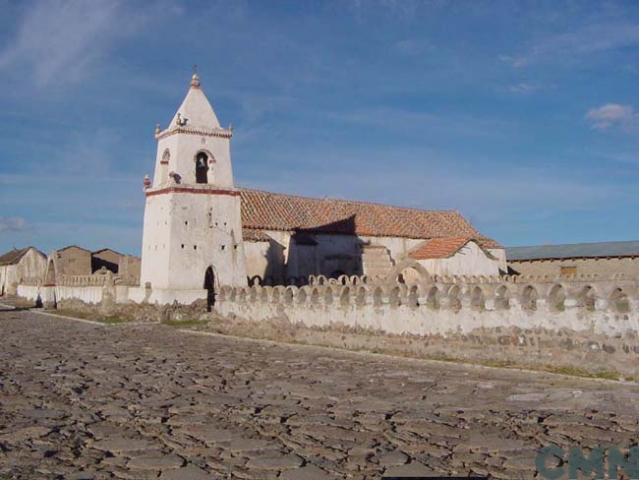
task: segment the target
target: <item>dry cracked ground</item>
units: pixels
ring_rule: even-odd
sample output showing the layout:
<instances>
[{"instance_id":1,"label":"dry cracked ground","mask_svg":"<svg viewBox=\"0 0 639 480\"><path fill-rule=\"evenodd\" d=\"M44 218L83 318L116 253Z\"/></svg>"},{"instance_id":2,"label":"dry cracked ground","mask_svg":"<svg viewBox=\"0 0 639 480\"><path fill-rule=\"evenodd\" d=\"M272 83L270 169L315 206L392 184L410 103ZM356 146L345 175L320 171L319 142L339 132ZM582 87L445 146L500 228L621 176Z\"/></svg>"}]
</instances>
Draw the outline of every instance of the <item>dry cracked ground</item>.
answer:
<instances>
[{"instance_id":1,"label":"dry cracked ground","mask_svg":"<svg viewBox=\"0 0 639 480\"><path fill-rule=\"evenodd\" d=\"M626 446L638 443L638 386L554 375L418 361L308 347L284 345L191 333L160 325L96 325L47 316L29 311L0 311L0 478L139 479L327 479L331 478L378 479L383 475L482 474L505 479L534 478L536 449L551 442L561 446L615 444Z\"/></svg>"}]
</instances>

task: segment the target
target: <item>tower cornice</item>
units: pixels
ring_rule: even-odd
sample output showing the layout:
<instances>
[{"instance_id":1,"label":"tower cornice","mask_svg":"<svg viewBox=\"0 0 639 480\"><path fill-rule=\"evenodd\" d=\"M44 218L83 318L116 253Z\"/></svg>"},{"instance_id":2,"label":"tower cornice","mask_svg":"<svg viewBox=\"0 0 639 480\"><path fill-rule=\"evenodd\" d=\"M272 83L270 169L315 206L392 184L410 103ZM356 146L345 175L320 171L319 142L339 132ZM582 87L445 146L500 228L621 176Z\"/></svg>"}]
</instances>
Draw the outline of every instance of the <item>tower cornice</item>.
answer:
<instances>
[{"instance_id":1,"label":"tower cornice","mask_svg":"<svg viewBox=\"0 0 639 480\"><path fill-rule=\"evenodd\" d=\"M183 134L199 136L204 136L226 138L230 139L232 136L232 129L225 129L221 128L213 129L195 128L183 126L178 126L180 127L168 128L155 134L156 141L177 134Z\"/></svg>"},{"instance_id":2,"label":"tower cornice","mask_svg":"<svg viewBox=\"0 0 639 480\"><path fill-rule=\"evenodd\" d=\"M149 188L145 190L145 196L148 197L158 195L173 193L197 194L212 195L217 195L240 196L240 192L236 189L220 188L219 186L202 184L193 185L183 184L177 184L173 185L164 185L154 188Z\"/></svg>"}]
</instances>

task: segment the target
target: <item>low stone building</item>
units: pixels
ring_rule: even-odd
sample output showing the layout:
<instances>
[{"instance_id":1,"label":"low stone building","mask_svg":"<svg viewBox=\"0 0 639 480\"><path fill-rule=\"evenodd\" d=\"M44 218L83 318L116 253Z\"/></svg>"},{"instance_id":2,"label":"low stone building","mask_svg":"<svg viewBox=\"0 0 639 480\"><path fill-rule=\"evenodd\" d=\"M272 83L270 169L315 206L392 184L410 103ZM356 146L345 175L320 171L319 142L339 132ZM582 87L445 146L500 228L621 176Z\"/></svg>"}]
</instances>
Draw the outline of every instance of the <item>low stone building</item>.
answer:
<instances>
[{"instance_id":1,"label":"low stone building","mask_svg":"<svg viewBox=\"0 0 639 480\"><path fill-rule=\"evenodd\" d=\"M16 295L18 284L35 284L42 279L47 265L46 255L33 247L28 247L20 249L14 249L0 256L0 296L5 295Z\"/></svg>"},{"instance_id":2,"label":"low stone building","mask_svg":"<svg viewBox=\"0 0 639 480\"><path fill-rule=\"evenodd\" d=\"M119 258L118 265L118 274L120 277L122 282L128 285L139 285L140 279L140 273L141 261L140 257L129 255L123 255Z\"/></svg>"},{"instance_id":3,"label":"low stone building","mask_svg":"<svg viewBox=\"0 0 639 480\"><path fill-rule=\"evenodd\" d=\"M112 249L108 248L103 248L92 252L91 257L91 264L92 274L98 273L107 270L115 274L119 275L126 284L135 285L139 284L141 258L135 256L123 254Z\"/></svg>"},{"instance_id":4,"label":"low stone building","mask_svg":"<svg viewBox=\"0 0 639 480\"><path fill-rule=\"evenodd\" d=\"M81 275L91 275L92 271L92 252L84 248L75 245L71 245L58 250L53 251L48 258L44 285L55 285L60 275L74 276Z\"/></svg>"},{"instance_id":5,"label":"low stone building","mask_svg":"<svg viewBox=\"0 0 639 480\"><path fill-rule=\"evenodd\" d=\"M532 275L568 276L597 274L603 276L621 274L631 277L639 277L639 241L622 241L620 242L608 242L512 247L506 249L507 262L510 272L515 274Z\"/></svg>"},{"instance_id":6,"label":"low stone building","mask_svg":"<svg viewBox=\"0 0 639 480\"><path fill-rule=\"evenodd\" d=\"M103 268L107 269L113 273L118 273L120 260L124 255L116 251L109 248L105 248L91 252L91 269L93 273Z\"/></svg>"},{"instance_id":7,"label":"low stone building","mask_svg":"<svg viewBox=\"0 0 639 480\"><path fill-rule=\"evenodd\" d=\"M129 285L139 285L140 269L140 258L120 253L110 248L105 248L93 251L75 245L71 245L51 252L47 260L47 265L44 280L44 285L56 285L63 276L67 277L90 276L94 274L100 274L108 271L119 276L122 281Z\"/></svg>"}]
</instances>

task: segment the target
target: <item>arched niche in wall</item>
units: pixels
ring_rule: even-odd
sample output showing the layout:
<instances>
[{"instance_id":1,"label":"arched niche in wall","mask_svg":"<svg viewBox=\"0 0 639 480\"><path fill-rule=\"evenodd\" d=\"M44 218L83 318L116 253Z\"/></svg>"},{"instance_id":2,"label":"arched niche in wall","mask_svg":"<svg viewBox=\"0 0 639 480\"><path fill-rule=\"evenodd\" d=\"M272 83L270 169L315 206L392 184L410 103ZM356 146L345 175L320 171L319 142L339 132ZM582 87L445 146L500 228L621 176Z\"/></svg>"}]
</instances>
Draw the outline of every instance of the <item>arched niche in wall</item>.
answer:
<instances>
[{"instance_id":1,"label":"arched niche in wall","mask_svg":"<svg viewBox=\"0 0 639 480\"><path fill-rule=\"evenodd\" d=\"M630 305L628 296L622 288L616 288L613 289L609 298L610 305L615 312L620 313L628 313L630 310Z\"/></svg>"},{"instance_id":2,"label":"arched niche in wall","mask_svg":"<svg viewBox=\"0 0 639 480\"><path fill-rule=\"evenodd\" d=\"M577 298L578 302L578 306L590 312L595 311L597 295L593 287L589 285L587 285L582 288L578 294Z\"/></svg>"},{"instance_id":3,"label":"arched niche in wall","mask_svg":"<svg viewBox=\"0 0 639 480\"><path fill-rule=\"evenodd\" d=\"M159 182L162 184L168 182L170 156L170 152L168 148L164 150L160 163Z\"/></svg>"},{"instance_id":4,"label":"arched niche in wall","mask_svg":"<svg viewBox=\"0 0 639 480\"><path fill-rule=\"evenodd\" d=\"M527 285L523 290L521 297L521 305L523 310L528 311L535 311L537 308L537 304L538 294L536 289L531 285Z\"/></svg>"}]
</instances>

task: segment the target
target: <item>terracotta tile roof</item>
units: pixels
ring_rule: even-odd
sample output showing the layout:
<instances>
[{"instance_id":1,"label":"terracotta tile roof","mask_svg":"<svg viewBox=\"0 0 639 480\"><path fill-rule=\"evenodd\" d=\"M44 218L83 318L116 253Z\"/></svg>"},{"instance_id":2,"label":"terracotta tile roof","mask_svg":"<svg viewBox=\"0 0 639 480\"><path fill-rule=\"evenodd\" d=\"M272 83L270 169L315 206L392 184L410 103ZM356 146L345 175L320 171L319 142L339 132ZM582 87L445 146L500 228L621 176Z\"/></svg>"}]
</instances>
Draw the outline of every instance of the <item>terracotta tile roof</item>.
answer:
<instances>
[{"instance_id":1,"label":"terracotta tile roof","mask_svg":"<svg viewBox=\"0 0 639 480\"><path fill-rule=\"evenodd\" d=\"M451 257L456 253L472 239L467 237L449 237L447 238L435 238L422 243L409 252L408 256L413 259L417 260L430 259L438 259Z\"/></svg>"},{"instance_id":2,"label":"terracotta tile roof","mask_svg":"<svg viewBox=\"0 0 639 480\"><path fill-rule=\"evenodd\" d=\"M30 249L35 247L26 247L21 249L14 249L0 256L0 266L14 265L18 263L22 258ZM35 249L37 253L38 253L44 257L45 255L41 252L39 250Z\"/></svg>"},{"instance_id":3,"label":"terracotta tile roof","mask_svg":"<svg viewBox=\"0 0 639 480\"><path fill-rule=\"evenodd\" d=\"M366 202L332 199L320 199L245 189L240 189L242 204L242 221L244 229L291 231L299 230L313 232L351 234L373 236L424 239L447 237L475 238L485 248L501 247L498 243L481 235L462 215L455 211L433 211L391 206Z\"/></svg>"},{"instance_id":4,"label":"terracotta tile roof","mask_svg":"<svg viewBox=\"0 0 639 480\"><path fill-rule=\"evenodd\" d=\"M242 232L242 236L244 241L250 241L254 242L265 241L269 241L271 238L261 230L243 227Z\"/></svg>"}]
</instances>

